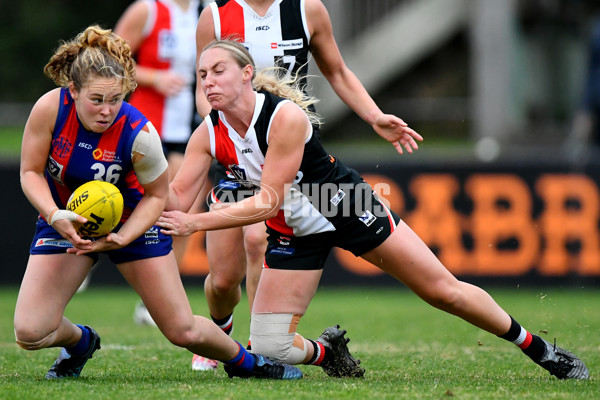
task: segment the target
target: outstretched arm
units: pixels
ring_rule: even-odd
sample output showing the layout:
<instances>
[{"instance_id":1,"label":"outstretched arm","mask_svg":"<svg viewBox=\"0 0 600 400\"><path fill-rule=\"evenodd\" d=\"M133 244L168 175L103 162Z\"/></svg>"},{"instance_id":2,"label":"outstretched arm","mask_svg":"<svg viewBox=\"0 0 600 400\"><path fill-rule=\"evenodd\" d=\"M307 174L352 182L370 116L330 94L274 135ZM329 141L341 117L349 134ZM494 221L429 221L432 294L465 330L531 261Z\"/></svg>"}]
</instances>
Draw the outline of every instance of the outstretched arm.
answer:
<instances>
[{"instance_id":1,"label":"outstretched arm","mask_svg":"<svg viewBox=\"0 0 600 400\"><path fill-rule=\"evenodd\" d=\"M394 115L386 114L382 112L353 72L346 66L333 35L331 21L328 13L321 0L306 0L306 10L309 28L311 35L311 52L320 70L328 81L335 92L350 108L366 122L382 137L393 144L397 151L402 154L404 148L407 152L411 153L418 148L417 141L423 141L422 137L401 119Z\"/></svg>"},{"instance_id":2,"label":"outstretched arm","mask_svg":"<svg viewBox=\"0 0 600 400\"><path fill-rule=\"evenodd\" d=\"M169 196L166 208L167 211L176 210L188 213L206 181L212 158L209 139L208 129L204 121L193 133L188 143L182 164L169 187Z\"/></svg>"},{"instance_id":3,"label":"outstretched arm","mask_svg":"<svg viewBox=\"0 0 600 400\"><path fill-rule=\"evenodd\" d=\"M191 215L178 212L165 212L159 219L157 225L161 226L164 233L184 236L200 230L215 230L247 225L266 220L275 216L281 207L290 185L296 177L302 160L304 148L304 142L311 129L305 113L299 107L292 103L288 103L283 106L274 118L269 135L269 147L265 157L260 192L253 196L224 208L203 213Z\"/></svg>"}]
</instances>

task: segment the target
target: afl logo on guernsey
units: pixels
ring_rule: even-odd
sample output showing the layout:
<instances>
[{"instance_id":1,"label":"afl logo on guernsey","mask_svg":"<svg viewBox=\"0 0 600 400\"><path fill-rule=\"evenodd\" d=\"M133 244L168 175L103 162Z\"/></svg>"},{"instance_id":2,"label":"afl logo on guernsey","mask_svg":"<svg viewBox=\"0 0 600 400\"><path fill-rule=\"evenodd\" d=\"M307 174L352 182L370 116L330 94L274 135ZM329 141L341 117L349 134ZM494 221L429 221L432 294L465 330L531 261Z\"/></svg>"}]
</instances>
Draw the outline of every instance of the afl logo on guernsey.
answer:
<instances>
[{"instance_id":1,"label":"afl logo on guernsey","mask_svg":"<svg viewBox=\"0 0 600 400\"><path fill-rule=\"evenodd\" d=\"M50 156L49 155L46 167L46 169L50 176L57 182L61 184L63 184L61 178L64 167L63 165L59 163Z\"/></svg>"}]
</instances>

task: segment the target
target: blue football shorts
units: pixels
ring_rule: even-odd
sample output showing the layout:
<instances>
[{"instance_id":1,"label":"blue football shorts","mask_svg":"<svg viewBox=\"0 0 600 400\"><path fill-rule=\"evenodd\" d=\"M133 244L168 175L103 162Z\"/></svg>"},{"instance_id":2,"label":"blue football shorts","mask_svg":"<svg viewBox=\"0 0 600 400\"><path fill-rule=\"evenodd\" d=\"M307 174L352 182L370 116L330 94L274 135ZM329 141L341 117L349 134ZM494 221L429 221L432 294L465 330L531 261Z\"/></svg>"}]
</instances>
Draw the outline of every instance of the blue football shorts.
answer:
<instances>
[{"instance_id":1,"label":"blue football shorts","mask_svg":"<svg viewBox=\"0 0 600 400\"><path fill-rule=\"evenodd\" d=\"M158 226L153 226L145 232L145 233L125 247L118 249L104 252L113 263L117 264L149 258L167 255L172 249L172 237L161 233ZM37 219L35 234L30 247L30 254L59 254L66 253L68 248L73 247L69 240L65 239L51 226L41 218ZM98 258L98 252L85 254L90 257L96 262ZM121 223L116 228L117 231L120 227Z\"/></svg>"}]
</instances>

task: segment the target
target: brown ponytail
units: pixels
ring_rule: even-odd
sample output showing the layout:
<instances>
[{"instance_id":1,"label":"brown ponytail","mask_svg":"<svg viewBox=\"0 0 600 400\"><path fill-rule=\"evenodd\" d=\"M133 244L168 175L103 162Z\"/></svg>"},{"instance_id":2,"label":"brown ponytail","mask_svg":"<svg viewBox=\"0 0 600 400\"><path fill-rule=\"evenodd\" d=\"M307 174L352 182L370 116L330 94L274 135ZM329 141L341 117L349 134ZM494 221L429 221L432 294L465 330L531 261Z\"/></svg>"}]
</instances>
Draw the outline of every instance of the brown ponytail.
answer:
<instances>
[{"instance_id":1,"label":"brown ponytail","mask_svg":"<svg viewBox=\"0 0 600 400\"><path fill-rule=\"evenodd\" d=\"M136 85L135 78L135 65L129 45L121 38L109 30L103 29L96 25L87 28L73 39L63 43L56 51L44 69L44 74L59 86L66 87L71 81L79 91L88 81L92 77L117 78L122 82L123 94L127 94L135 89Z\"/></svg>"}]
</instances>

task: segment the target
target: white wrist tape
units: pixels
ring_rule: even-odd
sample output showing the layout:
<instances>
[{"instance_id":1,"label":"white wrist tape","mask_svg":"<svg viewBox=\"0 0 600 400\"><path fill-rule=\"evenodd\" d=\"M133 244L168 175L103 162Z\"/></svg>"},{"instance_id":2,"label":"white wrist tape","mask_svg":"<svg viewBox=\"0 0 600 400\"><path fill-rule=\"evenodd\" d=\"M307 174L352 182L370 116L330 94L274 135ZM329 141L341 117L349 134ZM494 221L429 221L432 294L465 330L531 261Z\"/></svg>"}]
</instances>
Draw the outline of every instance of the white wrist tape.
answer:
<instances>
[{"instance_id":1,"label":"white wrist tape","mask_svg":"<svg viewBox=\"0 0 600 400\"><path fill-rule=\"evenodd\" d=\"M59 220L66 219L72 222L76 221L77 219L78 214L74 212L67 210L63 210L59 209L51 213L49 224L52 226L55 222Z\"/></svg>"}]
</instances>

